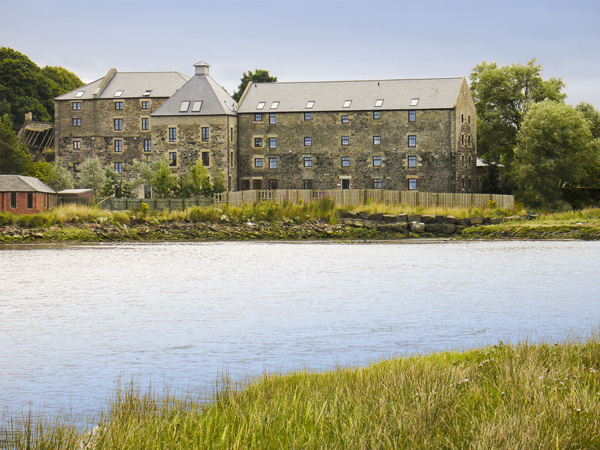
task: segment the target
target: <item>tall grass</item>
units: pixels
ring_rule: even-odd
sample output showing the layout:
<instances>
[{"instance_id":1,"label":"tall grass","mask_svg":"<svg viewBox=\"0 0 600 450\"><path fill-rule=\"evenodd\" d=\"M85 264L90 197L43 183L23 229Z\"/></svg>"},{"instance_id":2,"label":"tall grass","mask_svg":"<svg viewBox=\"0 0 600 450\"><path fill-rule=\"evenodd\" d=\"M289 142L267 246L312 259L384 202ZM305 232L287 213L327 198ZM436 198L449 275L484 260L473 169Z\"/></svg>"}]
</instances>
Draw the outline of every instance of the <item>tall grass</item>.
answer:
<instances>
[{"instance_id":1,"label":"tall grass","mask_svg":"<svg viewBox=\"0 0 600 450\"><path fill-rule=\"evenodd\" d=\"M363 368L341 368L323 373L297 372L284 375L266 375L242 388L228 383L220 387L210 402L156 395L150 391L144 393L131 389L117 392L94 437L94 449L386 449L395 448L418 449L596 449L600 447L600 341L597 335L585 343L497 345L479 350L451 352L386 360ZM48 429L37 439L41 444L52 436Z\"/></svg>"}]
</instances>

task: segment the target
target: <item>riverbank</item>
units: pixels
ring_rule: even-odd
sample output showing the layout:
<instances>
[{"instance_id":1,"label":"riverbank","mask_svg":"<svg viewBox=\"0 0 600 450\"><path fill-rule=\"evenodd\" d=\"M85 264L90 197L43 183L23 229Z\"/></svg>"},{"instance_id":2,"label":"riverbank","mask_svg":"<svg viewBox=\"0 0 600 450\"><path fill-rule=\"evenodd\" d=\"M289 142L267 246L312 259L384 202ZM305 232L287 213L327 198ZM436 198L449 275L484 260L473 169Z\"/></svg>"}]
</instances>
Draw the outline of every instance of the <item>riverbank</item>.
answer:
<instances>
[{"instance_id":1,"label":"riverbank","mask_svg":"<svg viewBox=\"0 0 600 450\"><path fill-rule=\"evenodd\" d=\"M18 428L6 426L0 439L12 440L15 448L27 448L35 440L36 448L89 449L193 449L197 448L228 449L301 448L307 449L390 448L428 449L433 448L529 448L546 449L565 448L594 449L600 446L600 341L597 335L583 342L505 345L501 342L483 349L390 359L360 368L342 368L322 373L304 371L281 375L266 375L245 385L233 385L226 380L216 387L210 401L189 397L181 398L128 388L117 391L101 419L89 426L89 432L79 432L67 419L41 424L30 421Z\"/></svg>"}]
</instances>

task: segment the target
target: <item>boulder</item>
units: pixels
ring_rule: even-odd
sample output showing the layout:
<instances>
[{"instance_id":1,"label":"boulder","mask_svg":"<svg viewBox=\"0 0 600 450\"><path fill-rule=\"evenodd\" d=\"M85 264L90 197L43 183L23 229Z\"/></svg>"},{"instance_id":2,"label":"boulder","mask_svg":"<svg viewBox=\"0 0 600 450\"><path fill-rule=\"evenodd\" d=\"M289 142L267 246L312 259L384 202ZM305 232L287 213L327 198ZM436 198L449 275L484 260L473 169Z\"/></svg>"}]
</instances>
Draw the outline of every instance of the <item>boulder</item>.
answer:
<instances>
[{"instance_id":1,"label":"boulder","mask_svg":"<svg viewBox=\"0 0 600 450\"><path fill-rule=\"evenodd\" d=\"M399 222L408 222L408 214L406 213L401 213L396 216L396 220Z\"/></svg>"},{"instance_id":2,"label":"boulder","mask_svg":"<svg viewBox=\"0 0 600 450\"><path fill-rule=\"evenodd\" d=\"M445 234L452 234L456 232L456 227L454 224L446 222L445 222L441 224L441 232Z\"/></svg>"},{"instance_id":3,"label":"boulder","mask_svg":"<svg viewBox=\"0 0 600 450\"><path fill-rule=\"evenodd\" d=\"M408 215L407 220L409 222L421 222L421 215Z\"/></svg>"},{"instance_id":4,"label":"boulder","mask_svg":"<svg viewBox=\"0 0 600 450\"><path fill-rule=\"evenodd\" d=\"M387 223L392 223L396 222L396 216L392 214L383 214L383 221Z\"/></svg>"},{"instance_id":5,"label":"boulder","mask_svg":"<svg viewBox=\"0 0 600 450\"><path fill-rule=\"evenodd\" d=\"M374 213L369 215L369 220L374 221L383 221L383 214L381 213Z\"/></svg>"},{"instance_id":6,"label":"boulder","mask_svg":"<svg viewBox=\"0 0 600 450\"><path fill-rule=\"evenodd\" d=\"M365 211L362 211L358 213L359 218L365 220L369 220L370 215L369 213Z\"/></svg>"},{"instance_id":7,"label":"boulder","mask_svg":"<svg viewBox=\"0 0 600 450\"><path fill-rule=\"evenodd\" d=\"M503 218L490 218L490 224L492 225L501 224L503 222Z\"/></svg>"},{"instance_id":8,"label":"boulder","mask_svg":"<svg viewBox=\"0 0 600 450\"><path fill-rule=\"evenodd\" d=\"M445 218L445 216L441 215L437 215L435 216L436 218L436 222L440 224L444 222Z\"/></svg>"},{"instance_id":9,"label":"boulder","mask_svg":"<svg viewBox=\"0 0 600 450\"><path fill-rule=\"evenodd\" d=\"M461 219L455 219L456 225L460 225L461 226L466 227L470 226L470 222L469 219L463 218L459 218Z\"/></svg>"},{"instance_id":10,"label":"boulder","mask_svg":"<svg viewBox=\"0 0 600 450\"><path fill-rule=\"evenodd\" d=\"M345 217L347 218L354 219L358 218L358 213L354 211L348 211L345 213Z\"/></svg>"},{"instance_id":11,"label":"boulder","mask_svg":"<svg viewBox=\"0 0 600 450\"><path fill-rule=\"evenodd\" d=\"M449 215L444 217L444 223L452 224L456 224L456 218L453 216Z\"/></svg>"},{"instance_id":12,"label":"boulder","mask_svg":"<svg viewBox=\"0 0 600 450\"><path fill-rule=\"evenodd\" d=\"M417 221L413 222L410 222L408 226L409 226L410 231L414 233L421 233L425 232L425 224L421 222L415 222Z\"/></svg>"},{"instance_id":13,"label":"boulder","mask_svg":"<svg viewBox=\"0 0 600 450\"><path fill-rule=\"evenodd\" d=\"M436 222L436 217L437 216L433 215L426 214L421 216L421 222L425 223L426 224L432 224Z\"/></svg>"},{"instance_id":14,"label":"boulder","mask_svg":"<svg viewBox=\"0 0 600 450\"><path fill-rule=\"evenodd\" d=\"M381 232L393 231L393 227L392 224L388 223L383 223L385 224L378 224L377 226L377 230Z\"/></svg>"},{"instance_id":15,"label":"boulder","mask_svg":"<svg viewBox=\"0 0 600 450\"><path fill-rule=\"evenodd\" d=\"M408 232L408 223L406 222L397 222L391 225L394 230L394 231L403 232L403 233Z\"/></svg>"},{"instance_id":16,"label":"boulder","mask_svg":"<svg viewBox=\"0 0 600 450\"><path fill-rule=\"evenodd\" d=\"M470 225L482 225L483 223L483 218L481 217L470 217L469 220Z\"/></svg>"},{"instance_id":17,"label":"boulder","mask_svg":"<svg viewBox=\"0 0 600 450\"><path fill-rule=\"evenodd\" d=\"M441 224L437 223L431 223L429 224L425 224L425 230L426 232L435 233L440 233L441 231Z\"/></svg>"}]
</instances>

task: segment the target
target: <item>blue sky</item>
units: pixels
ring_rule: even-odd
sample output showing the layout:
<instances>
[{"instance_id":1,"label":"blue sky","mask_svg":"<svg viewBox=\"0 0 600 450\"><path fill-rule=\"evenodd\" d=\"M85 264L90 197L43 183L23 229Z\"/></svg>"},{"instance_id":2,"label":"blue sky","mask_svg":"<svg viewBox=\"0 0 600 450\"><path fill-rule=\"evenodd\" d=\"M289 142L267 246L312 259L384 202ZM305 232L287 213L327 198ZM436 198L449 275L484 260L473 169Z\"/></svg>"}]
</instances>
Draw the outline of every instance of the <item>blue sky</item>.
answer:
<instances>
[{"instance_id":1,"label":"blue sky","mask_svg":"<svg viewBox=\"0 0 600 450\"><path fill-rule=\"evenodd\" d=\"M113 66L120 71L179 71L189 76L193 75L193 64L201 60L211 64L211 75L232 94L245 70L265 69L282 81L336 80L468 76L474 66L482 61L496 61L500 64L524 63L535 57L544 69L543 78L560 77L567 85L568 103L590 102L600 110L600 1L508 0L362 0L256 0L250 1L228 0L176 0L172 2L149 0L0 0L0 44L24 53L40 66L53 65L63 66L88 82L101 77Z\"/></svg>"}]
</instances>

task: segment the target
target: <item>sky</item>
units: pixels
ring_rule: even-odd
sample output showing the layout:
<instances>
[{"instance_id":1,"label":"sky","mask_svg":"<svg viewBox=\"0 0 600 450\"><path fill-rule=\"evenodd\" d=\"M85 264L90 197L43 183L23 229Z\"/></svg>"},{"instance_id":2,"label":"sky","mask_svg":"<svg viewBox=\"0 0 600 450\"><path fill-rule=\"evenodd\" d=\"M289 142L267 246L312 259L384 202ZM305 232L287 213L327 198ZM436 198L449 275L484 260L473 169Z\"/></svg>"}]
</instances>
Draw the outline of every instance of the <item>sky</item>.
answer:
<instances>
[{"instance_id":1,"label":"sky","mask_svg":"<svg viewBox=\"0 0 600 450\"><path fill-rule=\"evenodd\" d=\"M40 66L63 66L87 82L101 78L113 67L122 72L149 71L177 71L192 77L196 61L205 61L211 65L210 75L230 93L235 91L244 72L259 69L267 70L280 81L313 81L449 77L468 76L481 61L496 62L500 65L515 63L525 64L533 58L542 66L544 78L561 78L566 84L567 102L574 105L585 100L600 110L600 0L594 0L318 0L212 0L0 0L0 44L23 53Z\"/></svg>"}]
</instances>

